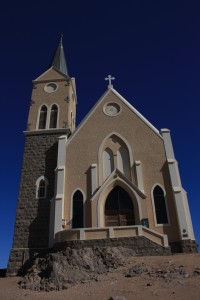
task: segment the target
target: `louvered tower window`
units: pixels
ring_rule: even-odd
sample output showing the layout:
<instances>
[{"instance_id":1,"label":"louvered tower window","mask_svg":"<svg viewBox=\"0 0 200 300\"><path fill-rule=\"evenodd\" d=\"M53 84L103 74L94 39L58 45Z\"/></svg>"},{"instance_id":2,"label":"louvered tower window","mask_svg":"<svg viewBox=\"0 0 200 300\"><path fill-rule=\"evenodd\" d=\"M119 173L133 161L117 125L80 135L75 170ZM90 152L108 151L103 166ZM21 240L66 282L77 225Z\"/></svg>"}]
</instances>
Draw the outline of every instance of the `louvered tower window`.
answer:
<instances>
[{"instance_id":1,"label":"louvered tower window","mask_svg":"<svg viewBox=\"0 0 200 300\"><path fill-rule=\"evenodd\" d=\"M38 128L40 129L44 129L46 128L47 112L47 107L44 105L43 105L40 111L39 124Z\"/></svg>"},{"instance_id":2,"label":"louvered tower window","mask_svg":"<svg viewBox=\"0 0 200 300\"><path fill-rule=\"evenodd\" d=\"M50 124L49 128L57 128L57 123L58 113L58 109L57 105L54 104L51 109L50 116Z\"/></svg>"}]
</instances>

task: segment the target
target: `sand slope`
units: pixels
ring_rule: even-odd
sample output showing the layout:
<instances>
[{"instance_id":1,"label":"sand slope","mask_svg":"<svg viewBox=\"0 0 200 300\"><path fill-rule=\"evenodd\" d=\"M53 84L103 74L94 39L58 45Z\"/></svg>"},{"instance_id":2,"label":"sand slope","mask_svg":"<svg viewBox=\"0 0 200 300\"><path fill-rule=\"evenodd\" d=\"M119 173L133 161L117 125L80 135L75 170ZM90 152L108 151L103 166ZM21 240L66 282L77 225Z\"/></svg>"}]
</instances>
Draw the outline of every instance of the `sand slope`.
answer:
<instances>
[{"instance_id":1,"label":"sand slope","mask_svg":"<svg viewBox=\"0 0 200 300\"><path fill-rule=\"evenodd\" d=\"M106 274L99 275L94 281L83 281L65 290L55 292L37 292L29 290L19 289L18 284L20 277L4 278L0 278L0 299L5 300L16 300L27 299L34 300L38 299L77 300L83 299L92 300L106 300L111 297L122 296L122 299L138 299L176 299L192 299L190 300L200 299L200 254L191 254L183 255L177 255L160 257L134 257L127 260L124 265L116 269L112 269Z\"/></svg>"}]
</instances>

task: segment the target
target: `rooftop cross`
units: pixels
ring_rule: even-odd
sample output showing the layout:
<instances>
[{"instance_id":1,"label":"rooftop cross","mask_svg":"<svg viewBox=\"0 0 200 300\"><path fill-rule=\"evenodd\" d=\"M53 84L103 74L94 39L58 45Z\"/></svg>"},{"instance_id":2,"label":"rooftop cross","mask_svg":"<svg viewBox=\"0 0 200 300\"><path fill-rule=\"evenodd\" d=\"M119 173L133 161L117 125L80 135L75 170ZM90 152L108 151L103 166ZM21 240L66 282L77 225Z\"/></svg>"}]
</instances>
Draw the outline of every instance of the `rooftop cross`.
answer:
<instances>
[{"instance_id":1,"label":"rooftop cross","mask_svg":"<svg viewBox=\"0 0 200 300\"><path fill-rule=\"evenodd\" d=\"M104 79L109 81L108 89L109 89L113 88L112 81L113 79L114 81L115 77L112 77L111 75L107 75L109 76Z\"/></svg>"}]
</instances>

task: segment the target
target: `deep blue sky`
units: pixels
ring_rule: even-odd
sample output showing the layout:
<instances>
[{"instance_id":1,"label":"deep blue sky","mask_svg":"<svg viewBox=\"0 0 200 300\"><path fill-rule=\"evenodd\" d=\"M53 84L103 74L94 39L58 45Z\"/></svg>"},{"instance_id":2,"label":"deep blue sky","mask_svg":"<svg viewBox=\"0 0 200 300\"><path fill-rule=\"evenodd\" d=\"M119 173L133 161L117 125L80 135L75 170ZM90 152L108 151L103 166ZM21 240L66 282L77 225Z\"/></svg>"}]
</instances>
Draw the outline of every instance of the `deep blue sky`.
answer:
<instances>
[{"instance_id":1,"label":"deep blue sky","mask_svg":"<svg viewBox=\"0 0 200 300\"><path fill-rule=\"evenodd\" d=\"M200 209L199 188L200 174L200 118L200 5L199 1L154 0L94 1L42 1L5 1L1 4L0 19L0 31L1 45L0 49L1 67L0 93L1 107L1 157L1 166L0 247L0 268L6 266L9 253L12 243L16 207L24 143L24 138L22 131L26 129L26 124L31 96L32 80L36 78L47 69L59 40L60 32L64 35L64 46L70 75L76 78L78 101L77 113L79 122L107 88L107 83L103 79L109 74L115 76L114 88L120 93L134 106L157 128L170 128L176 157L178 161L183 185L188 192L189 202L197 241L200 241L200 224L199 217Z\"/></svg>"}]
</instances>

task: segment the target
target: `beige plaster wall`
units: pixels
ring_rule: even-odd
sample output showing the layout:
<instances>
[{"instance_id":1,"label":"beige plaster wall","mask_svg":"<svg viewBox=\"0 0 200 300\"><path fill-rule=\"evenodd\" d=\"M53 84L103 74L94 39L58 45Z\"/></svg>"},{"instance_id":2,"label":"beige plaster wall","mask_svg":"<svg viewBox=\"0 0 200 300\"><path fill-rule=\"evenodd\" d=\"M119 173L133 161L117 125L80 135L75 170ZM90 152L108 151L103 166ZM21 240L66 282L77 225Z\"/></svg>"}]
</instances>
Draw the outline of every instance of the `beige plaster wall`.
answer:
<instances>
[{"instance_id":1,"label":"beige plaster wall","mask_svg":"<svg viewBox=\"0 0 200 300\"><path fill-rule=\"evenodd\" d=\"M74 94L72 86L71 79L62 75L54 69L50 69L42 75L33 82L33 87L31 99L32 103L30 107L28 119L28 129L32 131L37 129L38 110L42 104L46 104L50 107L54 103L59 106L59 119L58 128L66 128L65 122L68 122L68 127L73 130L71 123L71 119L70 115L72 110L74 117L76 114L76 106L73 99L72 94ZM45 85L50 82L54 82L58 85L58 89L52 93L47 93L44 89ZM67 102L66 99L68 96L69 100Z\"/></svg>"},{"instance_id":2,"label":"beige plaster wall","mask_svg":"<svg viewBox=\"0 0 200 300\"><path fill-rule=\"evenodd\" d=\"M161 137L150 128L134 113L133 113L111 90L96 109L90 116L86 122L68 143L66 151L66 168L65 191L64 210L65 218L68 222L68 229L71 225L71 196L74 191L79 188L84 191L86 198L85 204L86 214L86 221L85 226L90 228L91 224L97 227L97 206L98 198L91 203L90 168L91 164L97 164L98 170L98 153L100 145L106 136L114 131L118 133L128 141L132 149L133 157L133 161L141 160L142 165L142 169L144 186L144 190L147 197L145 200L147 213L149 221L150 228L162 233L168 234L170 241L179 240L177 227L178 228L172 192L170 184L163 141ZM155 227L151 196L151 189L157 182L166 188L168 206L170 217L170 225ZM121 113L114 117L107 116L103 111L103 106L110 102L115 102L121 105L122 110ZM136 183L134 174L133 183ZM94 224L96 219L96 225Z\"/></svg>"}]
</instances>

